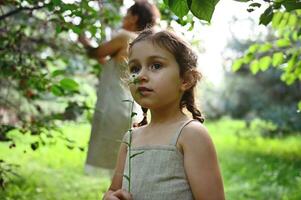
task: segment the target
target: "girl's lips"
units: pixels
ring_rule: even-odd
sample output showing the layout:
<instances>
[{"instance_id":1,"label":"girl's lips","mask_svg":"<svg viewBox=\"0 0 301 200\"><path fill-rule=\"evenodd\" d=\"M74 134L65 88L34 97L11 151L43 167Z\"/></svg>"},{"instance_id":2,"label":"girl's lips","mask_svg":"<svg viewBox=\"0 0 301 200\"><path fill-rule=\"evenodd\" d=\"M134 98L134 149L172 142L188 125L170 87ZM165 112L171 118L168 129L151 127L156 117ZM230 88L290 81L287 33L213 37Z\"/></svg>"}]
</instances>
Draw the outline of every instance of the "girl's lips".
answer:
<instances>
[{"instance_id":1,"label":"girl's lips","mask_svg":"<svg viewBox=\"0 0 301 200\"><path fill-rule=\"evenodd\" d=\"M145 96L149 95L152 91L153 93L153 90L146 87L138 87L138 89L137 89L140 95Z\"/></svg>"},{"instance_id":2,"label":"girl's lips","mask_svg":"<svg viewBox=\"0 0 301 200\"><path fill-rule=\"evenodd\" d=\"M145 87L138 87L138 91L141 92L149 92L154 91L152 89Z\"/></svg>"}]
</instances>

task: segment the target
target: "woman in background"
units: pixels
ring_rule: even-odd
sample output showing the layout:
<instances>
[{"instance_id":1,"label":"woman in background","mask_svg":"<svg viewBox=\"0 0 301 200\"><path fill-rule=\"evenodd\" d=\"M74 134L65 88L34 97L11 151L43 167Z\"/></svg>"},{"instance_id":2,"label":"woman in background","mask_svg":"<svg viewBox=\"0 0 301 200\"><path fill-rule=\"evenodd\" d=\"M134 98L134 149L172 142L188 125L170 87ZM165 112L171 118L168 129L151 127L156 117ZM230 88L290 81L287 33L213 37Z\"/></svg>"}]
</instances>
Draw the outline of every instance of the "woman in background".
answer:
<instances>
[{"instance_id":1,"label":"woman in background","mask_svg":"<svg viewBox=\"0 0 301 200\"><path fill-rule=\"evenodd\" d=\"M87 173L93 173L95 168L108 169L110 174L115 166L119 147L124 133L129 129L129 120L131 116L131 106L129 102L123 102L123 100L132 100L128 86L124 80L128 74L126 62L128 57L128 48L131 41L137 37L137 33L145 28L154 26L161 16L158 9L153 5L146 1L136 1L128 10L122 22L122 29L109 41L100 44L97 48L93 48L85 37L79 37L79 41L87 50L88 55L103 64L97 93L97 101L94 114L86 164L85 169ZM138 107L135 104L134 112L139 113ZM105 61L107 56L109 56L109 60Z\"/></svg>"}]
</instances>

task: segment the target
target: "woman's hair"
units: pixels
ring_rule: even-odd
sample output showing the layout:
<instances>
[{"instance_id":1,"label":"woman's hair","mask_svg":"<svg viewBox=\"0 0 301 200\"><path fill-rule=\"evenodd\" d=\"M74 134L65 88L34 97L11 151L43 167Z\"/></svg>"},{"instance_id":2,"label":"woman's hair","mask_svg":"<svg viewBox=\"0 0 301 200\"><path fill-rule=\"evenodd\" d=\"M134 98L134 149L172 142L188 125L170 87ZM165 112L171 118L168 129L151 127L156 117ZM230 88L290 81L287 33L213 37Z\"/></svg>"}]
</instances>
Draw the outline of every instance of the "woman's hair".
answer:
<instances>
[{"instance_id":1,"label":"woman's hair","mask_svg":"<svg viewBox=\"0 0 301 200\"><path fill-rule=\"evenodd\" d=\"M202 77L201 73L197 71L196 66L197 68L197 55L193 51L190 46L190 45L173 33L169 31L164 31L156 32L152 29L147 29L142 32L139 35L130 45L129 52L135 44L142 41L149 41L158 46L165 49L171 53L174 57L179 65L180 77L184 79L190 78L192 82L191 87L184 92L180 102L180 107L181 109L185 107L191 113L193 118L196 119L202 123L204 122L204 118L195 103L195 87L197 83ZM147 124L146 116L147 108L142 108L144 115L144 119L137 125L141 126Z\"/></svg>"},{"instance_id":2,"label":"woman's hair","mask_svg":"<svg viewBox=\"0 0 301 200\"><path fill-rule=\"evenodd\" d=\"M154 26L159 19L160 17L160 13L156 6L150 3L146 0L137 0L134 5L133 5L127 10L131 12L131 14L138 17L137 25L138 31L140 31L148 27L150 27Z\"/></svg>"}]
</instances>

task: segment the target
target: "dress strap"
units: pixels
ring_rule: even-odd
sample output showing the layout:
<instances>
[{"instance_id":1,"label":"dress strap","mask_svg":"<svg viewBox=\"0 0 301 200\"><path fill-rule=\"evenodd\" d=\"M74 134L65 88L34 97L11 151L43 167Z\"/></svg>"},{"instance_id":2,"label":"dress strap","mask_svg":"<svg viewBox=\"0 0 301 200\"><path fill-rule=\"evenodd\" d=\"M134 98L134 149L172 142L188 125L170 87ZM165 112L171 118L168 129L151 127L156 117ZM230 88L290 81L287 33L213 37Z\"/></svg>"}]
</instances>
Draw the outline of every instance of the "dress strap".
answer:
<instances>
[{"instance_id":1,"label":"dress strap","mask_svg":"<svg viewBox=\"0 0 301 200\"><path fill-rule=\"evenodd\" d=\"M180 127L179 132L178 130L174 136L171 141L171 145L176 145L179 137L184 127L188 124L193 121L198 121L195 119L191 119L187 121Z\"/></svg>"}]
</instances>

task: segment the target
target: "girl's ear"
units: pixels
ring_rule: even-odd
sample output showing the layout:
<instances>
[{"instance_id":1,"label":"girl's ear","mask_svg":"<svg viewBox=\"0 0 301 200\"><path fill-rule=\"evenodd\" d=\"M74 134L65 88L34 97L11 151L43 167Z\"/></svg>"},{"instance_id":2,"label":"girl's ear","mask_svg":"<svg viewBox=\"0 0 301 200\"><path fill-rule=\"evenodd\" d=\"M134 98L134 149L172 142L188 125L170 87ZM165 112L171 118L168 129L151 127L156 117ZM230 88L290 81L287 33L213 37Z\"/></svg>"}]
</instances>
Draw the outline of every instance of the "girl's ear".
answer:
<instances>
[{"instance_id":1,"label":"girl's ear","mask_svg":"<svg viewBox=\"0 0 301 200\"><path fill-rule=\"evenodd\" d=\"M187 72L187 74L186 72L183 78L182 77L181 91L183 91L183 92L189 89L195 85L196 83L195 77L194 77L193 73L191 73Z\"/></svg>"}]
</instances>

